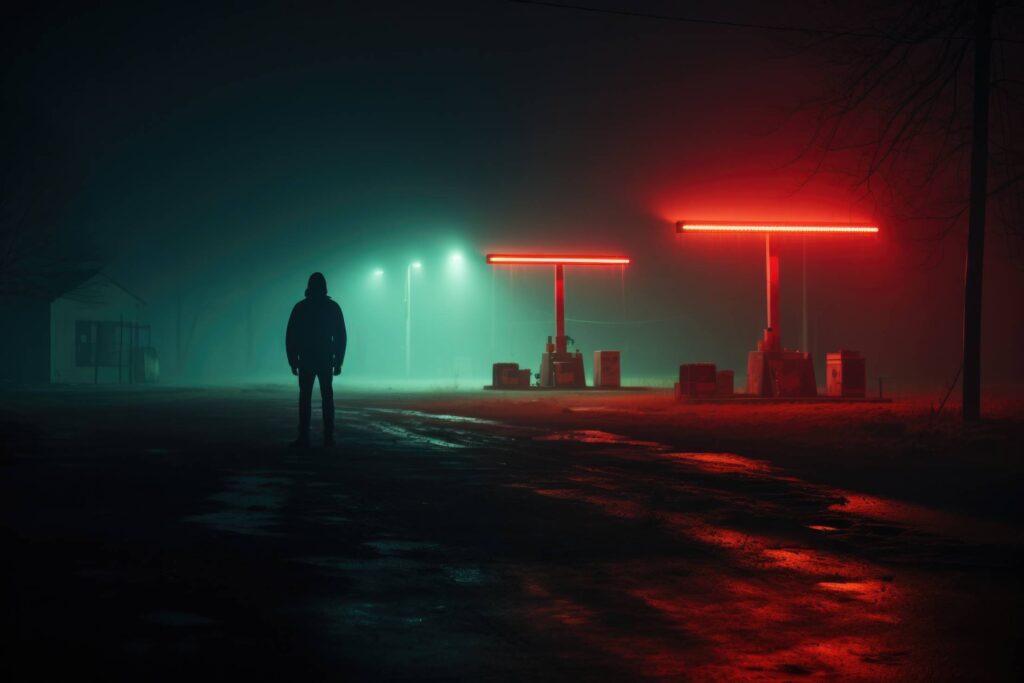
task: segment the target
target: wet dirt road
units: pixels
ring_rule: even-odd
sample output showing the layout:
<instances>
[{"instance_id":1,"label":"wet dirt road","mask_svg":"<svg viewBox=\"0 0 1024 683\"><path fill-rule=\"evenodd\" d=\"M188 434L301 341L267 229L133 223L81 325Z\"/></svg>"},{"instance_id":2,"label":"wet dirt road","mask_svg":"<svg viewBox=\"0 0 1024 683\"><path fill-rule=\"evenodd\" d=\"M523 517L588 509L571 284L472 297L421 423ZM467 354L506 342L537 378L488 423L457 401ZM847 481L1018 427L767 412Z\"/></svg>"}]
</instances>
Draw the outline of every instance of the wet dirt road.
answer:
<instances>
[{"instance_id":1,"label":"wet dirt road","mask_svg":"<svg viewBox=\"0 0 1024 683\"><path fill-rule=\"evenodd\" d=\"M806 480L742 453L698 452L607 431L534 428L399 408L375 397L341 397L338 448L290 451L281 444L291 436L295 410L289 391L179 391L38 395L5 402L2 474L6 651L0 659L5 680L48 679L71 666L80 678L223 676L378 679L797 680L1013 680L1017 675L1021 601L1019 532L1015 527Z\"/></svg>"}]
</instances>

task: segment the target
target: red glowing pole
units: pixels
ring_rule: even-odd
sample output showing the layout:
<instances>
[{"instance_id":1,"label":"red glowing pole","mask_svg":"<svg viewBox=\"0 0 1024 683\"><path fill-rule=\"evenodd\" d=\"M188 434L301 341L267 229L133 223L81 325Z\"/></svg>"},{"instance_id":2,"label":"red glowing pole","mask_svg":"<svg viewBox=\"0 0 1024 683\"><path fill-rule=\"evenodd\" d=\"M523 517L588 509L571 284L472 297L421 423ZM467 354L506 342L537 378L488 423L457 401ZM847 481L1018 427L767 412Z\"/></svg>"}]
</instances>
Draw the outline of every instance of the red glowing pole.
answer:
<instances>
[{"instance_id":1,"label":"red glowing pole","mask_svg":"<svg viewBox=\"0 0 1024 683\"><path fill-rule=\"evenodd\" d=\"M565 333L564 296L564 266L625 266L631 261L626 257L612 256L543 255L532 254L487 254L486 262L491 265L555 265L555 316L556 320L555 349L556 353L567 353L567 338Z\"/></svg>"},{"instance_id":2,"label":"red glowing pole","mask_svg":"<svg viewBox=\"0 0 1024 683\"><path fill-rule=\"evenodd\" d=\"M567 344L565 332L564 301L564 272L562 263L555 266L555 305L556 331L555 344L557 353L565 353L567 350Z\"/></svg>"},{"instance_id":3,"label":"red glowing pole","mask_svg":"<svg viewBox=\"0 0 1024 683\"><path fill-rule=\"evenodd\" d=\"M765 237L766 253L766 280L767 312L767 326L764 333L763 350L768 351L781 350L780 311L779 284L780 279L778 245L771 240L770 234L766 233Z\"/></svg>"},{"instance_id":4,"label":"red glowing pole","mask_svg":"<svg viewBox=\"0 0 1024 683\"><path fill-rule=\"evenodd\" d=\"M835 223L780 223L758 222L692 221L677 221L676 226L678 233L764 233L766 242L766 288L767 322L763 340L759 344L759 351L774 351L781 350L779 291L779 264L778 245L771 240L771 233L784 233L795 234L820 233L828 235L843 235L876 234L879 230L877 226L869 225L854 225Z\"/></svg>"}]
</instances>

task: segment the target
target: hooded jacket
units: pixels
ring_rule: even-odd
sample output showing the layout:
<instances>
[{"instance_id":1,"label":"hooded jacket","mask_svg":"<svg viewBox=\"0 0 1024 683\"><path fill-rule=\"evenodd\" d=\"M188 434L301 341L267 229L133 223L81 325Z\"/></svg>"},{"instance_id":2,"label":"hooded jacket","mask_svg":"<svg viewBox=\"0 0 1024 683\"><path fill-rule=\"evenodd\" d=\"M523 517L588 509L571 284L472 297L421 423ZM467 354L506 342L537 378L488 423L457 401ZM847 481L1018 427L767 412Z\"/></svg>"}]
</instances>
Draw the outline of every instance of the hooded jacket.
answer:
<instances>
[{"instance_id":1,"label":"hooded jacket","mask_svg":"<svg viewBox=\"0 0 1024 683\"><path fill-rule=\"evenodd\" d=\"M286 329L286 349L289 365L294 368L321 370L332 367L339 367L343 364L347 343L347 334L342 311L339 305L327 295L326 280L322 274L316 273L310 276L304 299L294 306Z\"/></svg>"}]
</instances>

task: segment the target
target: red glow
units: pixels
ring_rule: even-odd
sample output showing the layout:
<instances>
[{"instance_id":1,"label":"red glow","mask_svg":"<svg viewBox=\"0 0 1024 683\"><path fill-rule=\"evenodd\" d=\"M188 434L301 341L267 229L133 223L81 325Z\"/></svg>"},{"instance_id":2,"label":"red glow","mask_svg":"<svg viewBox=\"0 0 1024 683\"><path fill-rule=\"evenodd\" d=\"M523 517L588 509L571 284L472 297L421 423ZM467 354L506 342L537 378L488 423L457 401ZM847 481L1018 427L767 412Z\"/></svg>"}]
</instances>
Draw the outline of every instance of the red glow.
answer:
<instances>
[{"instance_id":1,"label":"red glow","mask_svg":"<svg viewBox=\"0 0 1024 683\"><path fill-rule=\"evenodd\" d=\"M625 257L607 256L582 256L560 255L528 255L506 254L487 254L486 263L494 265L621 265L630 264L630 259Z\"/></svg>"},{"instance_id":2,"label":"red glow","mask_svg":"<svg viewBox=\"0 0 1024 683\"><path fill-rule=\"evenodd\" d=\"M750 233L833 233L860 234L873 234L879 232L879 227L870 225L855 225L840 223L826 223L820 222L798 223L794 222L784 223L729 221L678 221L676 225L678 233L691 232L727 232Z\"/></svg>"}]
</instances>

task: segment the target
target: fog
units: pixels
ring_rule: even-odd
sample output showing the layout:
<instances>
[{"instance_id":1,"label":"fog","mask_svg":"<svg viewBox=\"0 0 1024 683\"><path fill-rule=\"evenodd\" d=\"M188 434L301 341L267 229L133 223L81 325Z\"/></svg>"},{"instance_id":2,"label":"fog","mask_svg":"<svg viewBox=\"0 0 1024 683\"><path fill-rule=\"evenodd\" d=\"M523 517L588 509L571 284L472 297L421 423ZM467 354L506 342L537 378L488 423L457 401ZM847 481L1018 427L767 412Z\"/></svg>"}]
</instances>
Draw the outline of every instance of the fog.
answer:
<instances>
[{"instance_id":1,"label":"fog","mask_svg":"<svg viewBox=\"0 0 1024 683\"><path fill-rule=\"evenodd\" d=\"M38 121L34 134L58 140L79 173L60 229L93 238L105 271L145 300L164 383L289 382L283 328L312 271L322 271L347 320L350 345L342 379L361 386L477 387L488 379L492 361L513 361L536 372L547 336L554 333L551 267L489 267L487 252L615 254L632 258L625 268L566 269L566 328L589 365L594 350L621 350L626 381L666 384L681 362L710 361L741 374L764 325L764 244L761 238L675 235L673 221L683 219L878 221L882 233L876 238L790 237L782 240L782 341L787 348L802 347L804 271L806 275L807 341L823 378L824 353L846 347L867 355L869 382L884 376L891 386L935 388L948 384L960 363L963 233L925 242L898 221L880 221L871 199L839 182L784 163L799 153L806 129L798 108L829 77L823 66L787 48L777 36L501 3L383 3L362 7L203 10L115 8L32 18L5 55L5 102ZM987 256L985 377L990 385L1024 380L1021 277L994 236ZM780 19L786 9L745 3L687 4L688 10L727 19L740 12ZM405 359L407 277L411 293L409 371ZM674 4L651 2L649 11L668 11ZM110 40L91 39L101 26Z\"/></svg>"}]
</instances>

